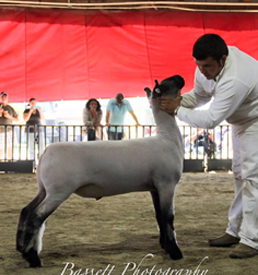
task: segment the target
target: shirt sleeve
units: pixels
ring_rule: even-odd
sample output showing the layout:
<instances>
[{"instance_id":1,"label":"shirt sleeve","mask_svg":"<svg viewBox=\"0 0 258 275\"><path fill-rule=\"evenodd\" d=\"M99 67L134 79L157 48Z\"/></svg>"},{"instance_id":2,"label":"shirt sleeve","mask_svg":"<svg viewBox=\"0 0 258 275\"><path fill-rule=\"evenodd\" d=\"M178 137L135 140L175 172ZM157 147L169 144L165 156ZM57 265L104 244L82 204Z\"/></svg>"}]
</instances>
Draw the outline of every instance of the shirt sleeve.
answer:
<instances>
[{"instance_id":1,"label":"shirt sleeve","mask_svg":"<svg viewBox=\"0 0 258 275\"><path fill-rule=\"evenodd\" d=\"M195 84L194 89L190 91L190 92L183 95L182 98L180 105L181 106L188 108L195 108L200 107L206 104L211 100L212 96L211 94L206 93L199 80L198 75L200 74L198 71L198 69L196 69L195 74Z\"/></svg>"},{"instance_id":2,"label":"shirt sleeve","mask_svg":"<svg viewBox=\"0 0 258 275\"><path fill-rule=\"evenodd\" d=\"M128 111L129 112L133 111L133 109L129 101L127 99L125 103Z\"/></svg>"},{"instance_id":3,"label":"shirt sleeve","mask_svg":"<svg viewBox=\"0 0 258 275\"><path fill-rule=\"evenodd\" d=\"M201 96L203 95L200 93L196 93L196 91L195 89L186 94L182 95L182 99L180 105L180 106L188 108L195 108L200 107L206 104L211 100L212 96L208 95Z\"/></svg>"},{"instance_id":4,"label":"shirt sleeve","mask_svg":"<svg viewBox=\"0 0 258 275\"><path fill-rule=\"evenodd\" d=\"M10 106L12 114L11 112L11 115L16 118L18 117L18 113Z\"/></svg>"},{"instance_id":5,"label":"shirt sleeve","mask_svg":"<svg viewBox=\"0 0 258 275\"><path fill-rule=\"evenodd\" d=\"M182 106L178 110L177 114L179 119L187 123L193 127L206 128L214 128L224 120L231 116L238 108L247 96L250 88L242 82L238 80L231 79L223 83L216 88L217 90L214 95L214 99L210 106L208 110L196 110L187 108Z\"/></svg>"},{"instance_id":6,"label":"shirt sleeve","mask_svg":"<svg viewBox=\"0 0 258 275\"><path fill-rule=\"evenodd\" d=\"M113 101L111 98L108 102L106 109L106 110L111 111L112 111L112 105Z\"/></svg>"},{"instance_id":7,"label":"shirt sleeve","mask_svg":"<svg viewBox=\"0 0 258 275\"><path fill-rule=\"evenodd\" d=\"M99 110L98 113L98 118L97 123L101 123L102 118L103 114L102 110Z\"/></svg>"},{"instance_id":8,"label":"shirt sleeve","mask_svg":"<svg viewBox=\"0 0 258 275\"><path fill-rule=\"evenodd\" d=\"M93 124L93 123L90 119L88 110L85 108L83 110L83 124L87 126L92 126Z\"/></svg>"}]
</instances>

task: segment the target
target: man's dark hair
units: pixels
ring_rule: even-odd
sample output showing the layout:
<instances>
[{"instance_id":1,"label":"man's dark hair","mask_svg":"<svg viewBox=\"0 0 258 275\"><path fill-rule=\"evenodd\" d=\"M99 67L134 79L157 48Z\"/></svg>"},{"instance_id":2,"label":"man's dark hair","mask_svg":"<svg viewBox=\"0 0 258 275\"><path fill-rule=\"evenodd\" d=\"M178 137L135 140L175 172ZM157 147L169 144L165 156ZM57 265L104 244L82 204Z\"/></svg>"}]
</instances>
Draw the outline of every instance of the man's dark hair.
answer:
<instances>
[{"instance_id":1,"label":"man's dark hair","mask_svg":"<svg viewBox=\"0 0 258 275\"><path fill-rule=\"evenodd\" d=\"M223 55L228 55L228 48L225 42L219 35L213 34L205 34L198 39L194 45L193 49L193 53L192 56L197 60L204 60L208 58L208 57L212 57L214 59L219 63Z\"/></svg>"},{"instance_id":2,"label":"man's dark hair","mask_svg":"<svg viewBox=\"0 0 258 275\"><path fill-rule=\"evenodd\" d=\"M117 103L122 104L124 99L124 95L120 93L118 95L117 93L116 99Z\"/></svg>"}]
</instances>

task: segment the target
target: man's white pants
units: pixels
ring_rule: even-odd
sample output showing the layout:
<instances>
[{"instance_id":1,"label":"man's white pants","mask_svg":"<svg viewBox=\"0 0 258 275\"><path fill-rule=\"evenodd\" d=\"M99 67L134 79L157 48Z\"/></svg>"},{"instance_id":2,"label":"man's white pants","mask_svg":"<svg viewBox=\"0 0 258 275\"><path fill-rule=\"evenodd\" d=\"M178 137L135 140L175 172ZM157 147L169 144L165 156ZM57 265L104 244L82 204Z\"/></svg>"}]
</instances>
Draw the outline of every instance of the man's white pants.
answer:
<instances>
[{"instance_id":1,"label":"man's white pants","mask_svg":"<svg viewBox=\"0 0 258 275\"><path fill-rule=\"evenodd\" d=\"M229 224L226 232L231 235L240 238L240 242L256 249L258 249L258 124L256 123L238 134L236 133L240 130L233 126L233 134L232 138L233 144L233 170L235 181L235 198L229 211Z\"/></svg>"}]
</instances>

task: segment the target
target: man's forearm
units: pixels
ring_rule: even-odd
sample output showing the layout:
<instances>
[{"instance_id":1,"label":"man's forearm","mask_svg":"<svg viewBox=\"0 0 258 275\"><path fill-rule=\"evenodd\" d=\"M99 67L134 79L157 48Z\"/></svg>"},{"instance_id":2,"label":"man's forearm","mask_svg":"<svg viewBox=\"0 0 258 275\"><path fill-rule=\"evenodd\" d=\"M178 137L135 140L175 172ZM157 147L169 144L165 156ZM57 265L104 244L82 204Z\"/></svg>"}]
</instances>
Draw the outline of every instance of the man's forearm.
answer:
<instances>
[{"instance_id":1,"label":"man's forearm","mask_svg":"<svg viewBox=\"0 0 258 275\"><path fill-rule=\"evenodd\" d=\"M109 122L110 115L110 111L107 111L106 114L106 124L110 123Z\"/></svg>"},{"instance_id":2,"label":"man's forearm","mask_svg":"<svg viewBox=\"0 0 258 275\"><path fill-rule=\"evenodd\" d=\"M138 120L136 116L132 110L131 114L137 125L138 124L139 124Z\"/></svg>"},{"instance_id":3,"label":"man's forearm","mask_svg":"<svg viewBox=\"0 0 258 275\"><path fill-rule=\"evenodd\" d=\"M194 108L196 108L206 104L207 103L211 100L211 96L202 97L194 93L194 90L190 91L190 92L183 95L182 96L181 103L180 101L180 106L193 109Z\"/></svg>"}]
</instances>

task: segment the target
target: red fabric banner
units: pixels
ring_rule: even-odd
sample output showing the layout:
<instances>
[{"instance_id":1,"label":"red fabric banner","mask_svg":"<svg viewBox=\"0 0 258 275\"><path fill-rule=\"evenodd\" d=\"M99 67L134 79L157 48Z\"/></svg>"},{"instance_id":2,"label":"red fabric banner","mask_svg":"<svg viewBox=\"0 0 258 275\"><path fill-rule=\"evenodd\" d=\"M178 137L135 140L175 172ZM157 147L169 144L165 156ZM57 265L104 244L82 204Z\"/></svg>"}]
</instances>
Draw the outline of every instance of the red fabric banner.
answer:
<instances>
[{"instance_id":1,"label":"red fabric banner","mask_svg":"<svg viewBox=\"0 0 258 275\"><path fill-rule=\"evenodd\" d=\"M91 97L102 98L114 97L118 93L122 92L126 97L145 96L143 88L147 86L153 87L155 79L161 80L174 74L181 74L185 79L186 85L182 92L189 92L193 86L193 81L195 66L191 53L193 45L197 38L203 34L212 32L221 35L229 45L234 45L258 59L258 18L256 14L234 13L213 13L183 12L162 10L154 11L131 11L117 12L53 10L10 8L0 8L0 78L1 88L10 94L10 102L17 102L28 101L32 96L40 101L86 99Z\"/></svg>"}]
</instances>

